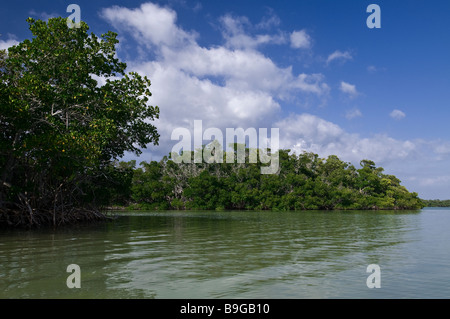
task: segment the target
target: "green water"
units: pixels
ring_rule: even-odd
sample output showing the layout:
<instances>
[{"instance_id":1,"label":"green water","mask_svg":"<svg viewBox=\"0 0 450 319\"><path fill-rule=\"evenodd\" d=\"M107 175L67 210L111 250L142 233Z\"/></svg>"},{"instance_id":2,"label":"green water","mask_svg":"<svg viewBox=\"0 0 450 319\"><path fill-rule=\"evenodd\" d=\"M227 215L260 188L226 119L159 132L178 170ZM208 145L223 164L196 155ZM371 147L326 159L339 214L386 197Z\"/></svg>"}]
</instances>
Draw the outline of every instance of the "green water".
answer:
<instances>
[{"instance_id":1,"label":"green water","mask_svg":"<svg viewBox=\"0 0 450 319\"><path fill-rule=\"evenodd\" d=\"M349 212L171 212L125 213L112 222L51 230L17 231L0 231L0 298L411 298L450 298L450 209L425 209L420 211L384 212L353 211ZM380 265L381 288L368 288L366 282L369 275L366 271L369 264ZM72 274L66 270L69 264L79 264L81 288L68 288L66 281Z\"/></svg>"}]
</instances>

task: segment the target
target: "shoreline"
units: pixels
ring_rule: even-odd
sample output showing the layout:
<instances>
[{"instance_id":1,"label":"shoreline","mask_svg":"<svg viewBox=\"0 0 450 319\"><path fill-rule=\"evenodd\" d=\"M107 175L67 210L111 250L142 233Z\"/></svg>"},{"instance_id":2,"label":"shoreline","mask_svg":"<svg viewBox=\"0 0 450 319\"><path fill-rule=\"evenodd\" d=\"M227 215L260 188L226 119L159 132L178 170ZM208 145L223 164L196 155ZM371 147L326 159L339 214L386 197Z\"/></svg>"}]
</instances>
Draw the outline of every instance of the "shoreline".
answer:
<instances>
[{"instance_id":1,"label":"shoreline","mask_svg":"<svg viewBox=\"0 0 450 319\"><path fill-rule=\"evenodd\" d=\"M56 228L66 226L73 226L111 220L115 219L114 212L157 212L168 211L172 212L183 211L187 212L194 211L217 212L223 211L236 212L242 211L249 212L253 211L268 212L303 212L318 211L322 212L345 211L396 211L400 212L405 211L417 211L431 206L426 206L419 208L382 208L378 207L366 208L345 208L323 209L293 209L289 210L271 209L228 209L220 207L213 209L192 208L176 209L139 208L116 205L111 205L98 210L78 209L64 214L60 216L49 211L38 213L35 211L31 217L29 212L8 210L10 211L0 210L0 229L32 229L44 227L51 227Z\"/></svg>"}]
</instances>

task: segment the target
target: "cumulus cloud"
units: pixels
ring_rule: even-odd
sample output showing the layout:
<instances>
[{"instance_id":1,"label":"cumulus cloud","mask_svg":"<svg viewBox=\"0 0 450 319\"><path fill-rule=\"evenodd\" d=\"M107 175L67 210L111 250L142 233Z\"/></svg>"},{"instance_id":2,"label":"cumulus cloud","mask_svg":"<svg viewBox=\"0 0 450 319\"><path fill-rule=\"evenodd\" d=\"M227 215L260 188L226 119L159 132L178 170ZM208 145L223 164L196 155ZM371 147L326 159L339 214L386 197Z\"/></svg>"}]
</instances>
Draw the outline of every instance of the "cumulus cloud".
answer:
<instances>
[{"instance_id":1,"label":"cumulus cloud","mask_svg":"<svg viewBox=\"0 0 450 319\"><path fill-rule=\"evenodd\" d=\"M398 120L400 120L404 118L405 116L406 118L406 114L400 110L396 109L395 109L389 114L391 118Z\"/></svg>"},{"instance_id":2,"label":"cumulus cloud","mask_svg":"<svg viewBox=\"0 0 450 319\"><path fill-rule=\"evenodd\" d=\"M358 95L358 91L356 90L356 86L343 81L341 81L339 90L344 93L349 95L350 97L354 97Z\"/></svg>"},{"instance_id":3,"label":"cumulus cloud","mask_svg":"<svg viewBox=\"0 0 450 319\"><path fill-rule=\"evenodd\" d=\"M369 159L373 160L378 164L383 164L394 160L405 159L415 154L416 148L415 142L407 140L405 141L395 139L383 134L375 135L371 137L361 137L359 134L349 133L336 124L325 120L311 114L304 113L288 117L277 122L273 125L280 128L280 147L284 148L288 148L297 153L300 153L304 151L313 152L322 156L337 155L343 160L356 163L363 159Z\"/></svg>"},{"instance_id":4,"label":"cumulus cloud","mask_svg":"<svg viewBox=\"0 0 450 319\"><path fill-rule=\"evenodd\" d=\"M339 60L343 61L348 60L354 59L353 58L350 52L346 51L343 52L339 50L337 50L335 51L329 55L326 61L326 64L328 64L335 60Z\"/></svg>"},{"instance_id":5,"label":"cumulus cloud","mask_svg":"<svg viewBox=\"0 0 450 319\"><path fill-rule=\"evenodd\" d=\"M311 37L309 36L305 30L298 30L300 31L295 31L290 34L290 37L291 47L295 48L304 49L310 48L311 44Z\"/></svg>"},{"instance_id":6,"label":"cumulus cloud","mask_svg":"<svg viewBox=\"0 0 450 319\"><path fill-rule=\"evenodd\" d=\"M184 31L176 25L177 14L174 10L151 3L144 3L138 8L132 9L116 6L103 9L101 15L105 19L113 23L117 28L127 30L139 43L160 46L179 47L195 41L196 33Z\"/></svg>"},{"instance_id":7,"label":"cumulus cloud","mask_svg":"<svg viewBox=\"0 0 450 319\"><path fill-rule=\"evenodd\" d=\"M221 46L207 47L199 45L196 32L185 30L177 25L177 13L171 9L148 3L134 9L115 6L102 10L102 17L119 30L130 33L141 47L151 47L154 54L145 61L127 61L130 70L134 70L149 77L152 82L151 90L153 94L151 103L160 107L160 119L155 123L161 135L160 147L156 148L165 156L170 150L169 146L175 143L169 140L173 129L177 127L190 128L194 120L203 120L205 127L216 127L222 129L229 127L271 127L272 121L280 114L282 101L298 94L322 98L328 94L329 89L322 74L294 73L292 67L280 67L271 59L258 50L258 46L271 43L278 44L282 42L277 35L263 34L256 35L249 33L247 29L258 30L275 24L276 20L268 20L262 25L253 26L246 17L223 16L220 21L225 44Z\"/></svg>"}]
</instances>

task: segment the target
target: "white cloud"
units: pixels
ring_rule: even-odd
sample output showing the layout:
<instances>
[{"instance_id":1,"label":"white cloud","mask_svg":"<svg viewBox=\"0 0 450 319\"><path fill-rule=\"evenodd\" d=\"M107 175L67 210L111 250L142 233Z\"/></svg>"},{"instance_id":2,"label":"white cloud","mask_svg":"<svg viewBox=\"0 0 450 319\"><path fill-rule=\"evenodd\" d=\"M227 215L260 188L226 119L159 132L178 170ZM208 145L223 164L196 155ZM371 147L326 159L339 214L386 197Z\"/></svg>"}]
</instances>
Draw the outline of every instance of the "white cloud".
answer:
<instances>
[{"instance_id":1,"label":"white cloud","mask_svg":"<svg viewBox=\"0 0 450 319\"><path fill-rule=\"evenodd\" d=\"M373 65L369 65L368 67L367 65L367 72L371 74L374 74L379 72L383 72L387 71L387 68L385 67L378 67Z\"/></svg>"},{"instance_id":2,"label":"white cloud","mask_svg":"<svg viewBox=\"0 0 450 319\"><path fill-rule=\"evenodd\" d=\"M118 28L122 28L130 32L139 43L158 46L168 46L172 47L181 46L194 42L196 35L195 33L187 32L177 27L175 23L177 18L176 12L169 8L164 8L152 3L143 3L139 8L131 9L115 6L109 8L103 9L101 14L103 18L113 23Z\"/></svg>"},{"instance_id":3,"label":"white cloud","mask_svg":"<svg viewBox=\"0 0 450 319\"><path fill-rule=\"evenodd\" d=\"M443 175L445 176L425 177L424 177L416 179L420 185L425 186L438 186L445 187L450 181L450 176L448 175Z\"/></svg>"},{"instance_id":4,"label":"white cloud","mask_svg":"<svg viewBox=\"0 0 450 319\"><path fill-rule=\"evenodd\" d=\"M175 127L184 126L188 123L192 124L194 119L202 119L207 126L222 128L228 126L232 127L245 125L249 126L257 126L267 116L273 116L281 108L269 93L256 90L242 90L230 87L222 87L213 83L209 80L201 80L178 69L169 65L165 65L155 62L138 65L141 72L152 76L152 103L161 107L161 114L158 128L170 132ZM168 138L171 134L165 134Z\"/></svg>"},{"instance_id":5,"label":"white cloud","mask_svg":"<svg viewBox=\"0 0 450 319\"><path fill-rule=\"evenodd\" d=\"M19 42L13 39L9 39L5 41L1 40L0 41L0 50L7 50L8 48L13 46L19 44Z\"/></svg>"},{"instance_id":6,"label":"white cloud","mask_svg":"<svg viewBox=\"0 0 450 319\"><path fill-rule=\"evenodd\" d=\"M269 29L276 26L280 25L281 21L281 19L275 14L274 13L272 9L269 9L269 15L265 17L263 17L261 21L256 25L256 28L261 29Z\"/></svg>"},{"instance_id":7,"label":"white cloud","mask_svg":"<svg viewBox=\"0 0 450 319\"><path fill-rule=\"evenodd\" d=\"M271 20L263 21L255 26L251 24L247 17L235 17L228 14L220 18L223 30L222 34L226 42L226 47L233 49L256 49L258 46L266 44L281 44L286 43L286 39L283 34L262 34L250 35L247 31L247 29L265 29L269 28L271 24L276 23Z\"/></svg>"},{"instance_id":8,"label":"white cloud","mask_svg":"<svg viewBox=\"0 0 450 319\"><path fill-rule=\"evenodd\" d=\"M343 60L341 61L349 60L353 59L352 55L347 51L343 52L338 50L336 50L328 56L326 63L328 64L335 60Z\"/></svg>"},{"instance_id":9,"label":"white cloud","mask_svg":"<svg viewBox=\"0 0 450 319\"><path fill-rule=\"evenodd\" d=\"M406 114L400 110L396 109L395 109L389 114L390 116L391 117L395 119L398 120L404 119L402 118L406 117Z\"/></svg>"},{"instance_id":10,"label":"white cloud","mask_svg":"<svg viewBox=\"0 0 450 319\"><path fill-rule=\"evenodd\" d=\"M220 20L224 29L226 33L235 34L244 33L245 28L246 26L250 26L251 24L248 18L244 16L234 17L232 15L228 14L221 17Z\"/></svg>"},{"instance_id":11,"label":"white cloud","mask_svg":"<svg viewBox=\"0 0 450 319\"><path fill-rule=\"evenodd\" d=\"M301 30L299 31L295 31L290 34L291 47L295 48L306 49L310 47L311 45L311 37L307 34L305 30Z\"/></svg>"},{"instance_id":12,"label":"white cloud","mask_svg":"<svg viewBox=\"0 0 450 319\"><path fill-rule=\"evenodd\" d=\"M270 127L273 120L281 113L280 101L299 94L321 99L327 96L329 89L322 74L294 74L291 66L282 68L258 50L258 45L278 42L275 35L251 35L246 32L246 28L255 29L245 17L234 17L227 15L220 19L226 44L222 46L206 47L201 46L196 42L196 32L187 32L176 24L176 11L152 4L144 4L135 10L116 6L103 10L102 16L119 30L131 33L142 47L150 43L156 55L145 61L127 61L130 70L134 70L149 77L152 82L151 90L153 94L151 104L160 106L160 119L155 122L162 139L156 151L165 156L176 142L170 141L171 131L177 127L190 127L194 120L203 120L204 126L224 129L228 127ZM266 26L275 22L266 22Z\"/></svg>"},{"instance_id":13,"label":"white cloud","mask_svg":"<svg viewBox=\"0 0 450 319\"><path fill-rule=\"evenodd\" d=\"M298 153L304 151L313 152L322 156L337 155L343 160L358 164L361 159L369 159L373 160L378 164L383 164L395 160L404 159L414 155L416 150L416 143L408 140L404 141L394 139L386 135L381 134L370 137L362 137L357 134L349 133L337 125L313 115L309 114L303 114L299 115L294 115L276 122L273 127L280 127L280 147L290 149Z\"/></svg>"},{"instance_id":14,"label":"white cloud","mask_svg":"<svg viewBox=\"0 0 450 319\"><path fill-rule=\"evenodd\" d=\"M440 141L434 145L433 150L436 153L442 155L449 155L450 153L450 142L446 141Z\"/></svg>"},{"instance_id":15,"label":"white cloud","mask_svg":"<svg viewBox=\"0 0 450 319\"><path fill-rule=\"evenodd\" d=\"M166 49L163 50L165 62L190 74L199 78L210 77L218 77L222 79L227 87L232 87L241 90L253 90L255 89L271 93L279 98L290 92L297 91L315 94L319 96L326 95L329 90L328 86L324 81L323 75L319 74L310 74L302 73L296 76L293 73L291 67L283 68L278 67L272 60L257 51L231 50L224 47L206 48L196 45L192 45L181 51Z\"/></svg>"},{"instance_id":16,"label":"white cloud","mask_svg":"<svg viewBox=\"0 0 450 319\"><path fill-rule=\"evenodd\" d=\"M358 95L358 91L356 90L356 86L343 81L341 81L339 89L344 93L348 94L350 97L354 97Z\"/></svg>"},{"instance_id":17,"label":"white cloud","mask_svg":"<svg viewBox=\"0 0 450 319\"><path fill-rule=\"evenodd\" d=\"M361 111L359 109L355 108L354 109L348 110L346 113L345 117L350 120L354 118L361 117L362 115Z\"/></svg>"}]
</instances>

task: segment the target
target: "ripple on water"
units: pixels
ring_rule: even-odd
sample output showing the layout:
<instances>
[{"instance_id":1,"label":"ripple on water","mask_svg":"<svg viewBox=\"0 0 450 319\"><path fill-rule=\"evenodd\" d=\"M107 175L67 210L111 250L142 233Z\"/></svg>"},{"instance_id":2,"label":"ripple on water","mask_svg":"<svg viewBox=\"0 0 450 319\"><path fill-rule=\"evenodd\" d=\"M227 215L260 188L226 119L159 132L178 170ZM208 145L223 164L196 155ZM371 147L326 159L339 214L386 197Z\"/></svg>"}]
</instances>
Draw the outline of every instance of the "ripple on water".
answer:
<instances>
[{"instance_id":1,"label":"ripple on water","mask_svg":"<svg viewBox=\"0 0 450 319\"><path fill-rule=\"evenodd\" d=\"M0 233L0 279L5 288L0 291L0 297L24 297L145 298L372 298L406 297L446 298L450 295L449 242L450 211L426 211L418 212L293 212L285 213L263 212L169 212L133 215L129 214L105 226L71 229L63 231L8 233ZM82 274L82 289L76 292L69 290L65 285L67 276L66 267L72 263L80 264ZM382 272L382 290L368 289L366 267L373 263L379 264Z\"/></svg>"}]
</instances>

